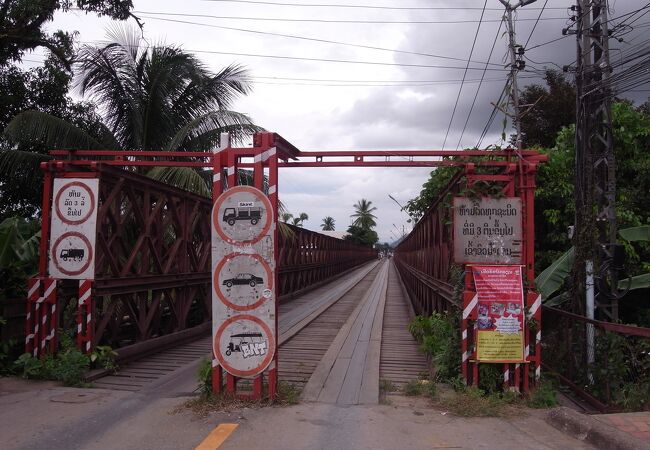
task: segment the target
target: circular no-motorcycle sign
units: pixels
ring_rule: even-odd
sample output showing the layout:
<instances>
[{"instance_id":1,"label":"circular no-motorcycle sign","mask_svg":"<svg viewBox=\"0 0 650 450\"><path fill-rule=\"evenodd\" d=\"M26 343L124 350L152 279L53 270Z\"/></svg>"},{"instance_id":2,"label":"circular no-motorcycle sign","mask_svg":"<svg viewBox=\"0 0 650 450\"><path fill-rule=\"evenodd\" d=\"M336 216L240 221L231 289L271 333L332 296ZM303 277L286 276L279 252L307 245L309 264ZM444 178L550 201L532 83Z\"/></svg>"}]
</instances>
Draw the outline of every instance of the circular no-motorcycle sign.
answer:
<instances>
[{"instance_id":1,"label":"circular no-motorcycle sign","mask_svg":"<svg viewBox=\"0 0 650 450\"><path fill-rule=\"evenodd\" d=\"M95 210L96 202L95 195L87 184L81 181L72 181L65 184L59 188L54 201L55 212L58 217L64 224L71 225L78 225L89 219Z\"/></svg>"},{"instance_id":2,"label":"circular no-motorcycle sign","mask_svg":"<svg viewBox=\"0 0 650 450\"><path fill-rule=\"evenodd\" d=\"M222 323L215 334L213 344L213 352L219 363L228 373L238 377L253 377L263 372L272 361L275 349L275 343L273 334L269 326L259 318L248 314L243 314L231 317Z\"/></svg>"},{"instance_id":3,"label":"circular no-motorcycle sign","mask_svg":"<svg viewBox=\"0 0 650 450\"><path fill-rule=\"evenodd\" d=\"M217 296L223 304L236 311L249 311L257 308L272 297L274 278L273 273L268 263L258 254L231 253L222 258L215 267L213 275L213 288Z\"/></svg>"},{"instance_id":4,"label":"circular no-motorcycle sign","mask_svg":"<svg viewBox=\"0 0 650 450\"><path fill-rule=\"evenodd\" d=\"M215 230L221 239L232 244L254 244L267 234L273 221L273 210L269 200L262 191L250 186L236 186L229 189L218 197L215 203L212 214L212 223Z\"/></svg>"}]
</instances>

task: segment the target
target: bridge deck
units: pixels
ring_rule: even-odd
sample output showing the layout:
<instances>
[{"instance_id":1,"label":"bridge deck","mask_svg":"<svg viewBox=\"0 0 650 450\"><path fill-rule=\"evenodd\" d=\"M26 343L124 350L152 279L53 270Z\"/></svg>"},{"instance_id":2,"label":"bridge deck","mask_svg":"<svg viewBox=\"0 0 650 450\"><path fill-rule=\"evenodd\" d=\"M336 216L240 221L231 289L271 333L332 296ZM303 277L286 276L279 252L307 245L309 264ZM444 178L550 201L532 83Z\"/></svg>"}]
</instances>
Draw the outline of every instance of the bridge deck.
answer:
<instances>
[{"instance_id":1,"label":"bridge deck","mask_svg":"<svg viewBox=\"0 0 650 450\"><path fill-rule=\"evenodd\" d=\"M279 379L304 389L303 397L308 400L345 404L378 403L380 377L397 385L414 379L427 370L424 358L417 350L417 346L407 329L410 318L407 300L392 261L368 264L322 287L280 306L279 319ZM157 353L124 365L118 373L96 380L93 385L103 388L133 391L138 391L161 382L167 377L189 365L198 365L198 360L211 354L211 339L209 336L191 343Z\"/></svg>"}]
</instances>

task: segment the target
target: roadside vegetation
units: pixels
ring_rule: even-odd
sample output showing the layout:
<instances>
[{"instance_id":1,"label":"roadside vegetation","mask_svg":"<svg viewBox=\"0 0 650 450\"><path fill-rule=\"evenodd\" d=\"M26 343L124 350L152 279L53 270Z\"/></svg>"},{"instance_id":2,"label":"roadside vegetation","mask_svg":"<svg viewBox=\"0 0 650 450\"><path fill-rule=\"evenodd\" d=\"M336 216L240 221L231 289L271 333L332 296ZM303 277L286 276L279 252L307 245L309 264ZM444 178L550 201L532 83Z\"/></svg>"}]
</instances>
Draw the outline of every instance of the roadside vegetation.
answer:
<instances>
[{"instance_id":1,"label":"roadside vegetation","mask_svg":"<svg viewBox=\"0 0 650 450\"><path fill-rule=\"evenodd\" d=\"M229 411L244 408L258 408L272 406L291 406L299 403L300 391L291 384L286 382L280 381L278 387L276 398L271 399L267 397L260 400L237 398L227 393L217 394L213 393L212 386L212 365L210 359L204 358L201 362L196 374L198 384L195 391L198 395L184 403L177 411L185 410L189 410L200 417L204 417L213 412L222 411Z\"/></svg>"}]
</instances>

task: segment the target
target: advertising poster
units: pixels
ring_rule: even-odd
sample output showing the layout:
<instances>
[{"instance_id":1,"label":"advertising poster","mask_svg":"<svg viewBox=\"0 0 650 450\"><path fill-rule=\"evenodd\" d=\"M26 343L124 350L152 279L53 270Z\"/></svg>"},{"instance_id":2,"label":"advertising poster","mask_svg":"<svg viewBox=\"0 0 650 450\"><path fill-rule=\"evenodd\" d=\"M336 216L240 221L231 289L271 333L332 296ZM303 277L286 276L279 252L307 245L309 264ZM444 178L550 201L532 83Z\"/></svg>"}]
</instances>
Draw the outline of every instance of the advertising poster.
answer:
<instances>
[{"instance_id":1,"label":"advertising poster","mask_svg":"<svg viewBox=\"0 0 650 450\"><path fill-rule=\"evenodd\" d=\"M471 266L478 298L477 334L477 360L484 362L523 362L525 313L523 297L522 266Z\"/></svg>"}]
</instances>

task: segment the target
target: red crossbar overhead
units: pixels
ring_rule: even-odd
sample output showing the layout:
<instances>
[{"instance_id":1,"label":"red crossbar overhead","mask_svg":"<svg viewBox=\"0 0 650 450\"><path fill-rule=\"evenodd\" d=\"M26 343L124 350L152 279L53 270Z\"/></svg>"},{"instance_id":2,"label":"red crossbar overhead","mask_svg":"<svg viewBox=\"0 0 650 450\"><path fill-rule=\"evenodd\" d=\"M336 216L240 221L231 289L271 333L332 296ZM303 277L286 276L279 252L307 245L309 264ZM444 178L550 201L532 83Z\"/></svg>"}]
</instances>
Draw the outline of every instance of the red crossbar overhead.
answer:
<instances>
[{"instance_id":1,"label":"red crossbar overhead","mask_svg":"<svg viewBox=\"0 0 650 450\"><path fill-rule=\"evenodd\" d=\"M361 151L343 150L321 151L301 151L276 133L264 132L255 134L252 148L275 147L278 153L278 168L299 167L423 167L454 166L463 167L469 164L479 167L504 167L522 158L529 162L542 162L547 160L547 156L532 150L524 150L519 153L514 149L510 148L498 150L433 150L429 149L401 150L365 150ZM98 163L123 167L192 167L212 169L214 152L159 151L145 150L54 150L49 153L55 158L56 163L72 166L91 166ZM239 168L253 168L255 163L244 160L251 152L251 147L232 147L232 151L238 158Z\"/></svg>"}]
</instances>

